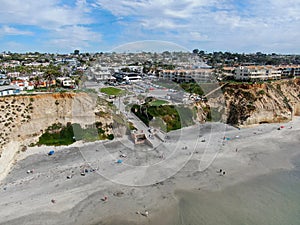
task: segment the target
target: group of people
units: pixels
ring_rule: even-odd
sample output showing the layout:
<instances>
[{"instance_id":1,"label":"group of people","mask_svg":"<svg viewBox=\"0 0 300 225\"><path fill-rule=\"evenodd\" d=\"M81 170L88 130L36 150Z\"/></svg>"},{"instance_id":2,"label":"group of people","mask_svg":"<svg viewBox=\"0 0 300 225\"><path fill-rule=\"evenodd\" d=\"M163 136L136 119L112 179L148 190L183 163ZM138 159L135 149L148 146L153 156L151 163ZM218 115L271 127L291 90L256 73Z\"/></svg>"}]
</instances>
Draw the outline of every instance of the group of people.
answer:
<instances>
[{"instance_id":1,"label":"group of people","mask_svg":"<svg viewBox=\"0 0 300 225\"><path fill-rule=\"evenodd\" d=\"M225 175L227 173L223 170L221 168L218 172L221 174L219 175Z\"/></svg>"}]
</instances>

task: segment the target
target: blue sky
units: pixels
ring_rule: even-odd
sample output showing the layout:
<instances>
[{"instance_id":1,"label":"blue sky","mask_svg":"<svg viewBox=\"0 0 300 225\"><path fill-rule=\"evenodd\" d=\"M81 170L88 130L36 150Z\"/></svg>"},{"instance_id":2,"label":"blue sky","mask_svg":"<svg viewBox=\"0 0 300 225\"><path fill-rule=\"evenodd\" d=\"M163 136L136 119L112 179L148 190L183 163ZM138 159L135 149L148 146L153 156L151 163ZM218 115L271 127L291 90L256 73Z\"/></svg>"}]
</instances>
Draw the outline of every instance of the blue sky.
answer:
<instances>
[{"instance_id":1,"label":"blue sky","mask_svg":"<svg viewBox=\"0 0 300 225\"><path fill-rule=\"evenodd\" d=\"M225 51L245 53L259 52L300 54L300 0L179 0L41 0L0 0L0 51L23 52L32 52L69 53L77 49L83 52L131 51L157 51L185 49L191 51L195 48L209 52L216 51Z\"/></svg>"}]
</instances>

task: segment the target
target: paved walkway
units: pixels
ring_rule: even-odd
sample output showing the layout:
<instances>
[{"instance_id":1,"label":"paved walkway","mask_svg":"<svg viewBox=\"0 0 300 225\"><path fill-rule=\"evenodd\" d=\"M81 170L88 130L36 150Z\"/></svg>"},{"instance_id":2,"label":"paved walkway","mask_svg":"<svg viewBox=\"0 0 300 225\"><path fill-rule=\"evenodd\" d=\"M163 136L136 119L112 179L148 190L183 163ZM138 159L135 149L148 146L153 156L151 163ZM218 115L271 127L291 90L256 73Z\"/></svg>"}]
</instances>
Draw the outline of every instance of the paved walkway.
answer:
<instances>
[{"instance_id":1,"label":"paved walkway","mask_svg":"<svg viewBox=\"0 0 300 225\"><path fill-rule=\"evenodd\" d=\"M160 131L155 131L159 134L157 134L160 138L157 137L151 132L149 127L144 124L135 114L130 111L126 111L126 107L123 102L123 99L120 97L114 101L114 103L121 113L126 116L129 121L132 122L134 127L136 127L139 133L145 133L145 135L147 139L151 144L154 148L161 144L164 139L165 135Z\"/></svg>"}]
</instances>

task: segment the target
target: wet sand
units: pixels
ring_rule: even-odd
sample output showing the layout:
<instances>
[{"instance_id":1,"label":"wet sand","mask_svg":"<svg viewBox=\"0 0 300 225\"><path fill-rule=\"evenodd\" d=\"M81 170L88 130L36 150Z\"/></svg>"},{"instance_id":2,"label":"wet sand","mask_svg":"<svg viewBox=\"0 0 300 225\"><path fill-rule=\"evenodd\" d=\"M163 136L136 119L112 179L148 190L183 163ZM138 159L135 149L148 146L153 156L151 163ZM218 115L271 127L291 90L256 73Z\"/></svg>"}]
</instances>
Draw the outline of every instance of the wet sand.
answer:
<instances>
[{"instance_id":1,"label":"wet sand","mask_svg":"<svg viewBox=\"0 0 300 225\"><path fill-rule=\"evenodd\" d=\"M0 224L175 224L180 220L179 205L181 198L177 195L178 191L191 191L198 192L223 190L228 187L279 170L290 170L294 168L291 159L299 153L300 127L300 118L295 118L292 122L285 124L282 130L277 129L281 124L264 124L249 128L238 129L222 124L208 124L191 127L169 133L165 143L155 149L151 149L145 146L134 147L131 142L125 139L108 142L99 142L87 144L77 143L73 146L62 148L54 148L46 147L32 148L20 155L20 159L5 179L1 181L0 190ZM120 154L127 155L119 165L116 160L120 158ZM57 150L53 156L46 155L51 148ZM150 212L148 217L135 213L139 211L141 213ZM221 169L226 172L224 176L217 172ZM86 170L84 176L80 173ZM107 201L102 200L106 195ZM26 172L33 169L33 173Z\"/></svg>"},{"instance_id":2,"label":"wet sand","mask_svg":"<svg viewBox=\"0 0 300 225\"><path fill-rule=\"evenodd\" d=\"M297 162L299 166L294 170L280 170L267 174L262 175L254 178L217 191L177 191L175 195L179 198L178 209L180 217L177 223L167 223L170 224L211 225L216 225L220 224L227 225L236 225L245 224L249 225L268 224L277 225L288 224L295 225L299 224L300 218L300 193L299 189L300 185L300 157L298 157Z\"/></svg>"}]
</instances>

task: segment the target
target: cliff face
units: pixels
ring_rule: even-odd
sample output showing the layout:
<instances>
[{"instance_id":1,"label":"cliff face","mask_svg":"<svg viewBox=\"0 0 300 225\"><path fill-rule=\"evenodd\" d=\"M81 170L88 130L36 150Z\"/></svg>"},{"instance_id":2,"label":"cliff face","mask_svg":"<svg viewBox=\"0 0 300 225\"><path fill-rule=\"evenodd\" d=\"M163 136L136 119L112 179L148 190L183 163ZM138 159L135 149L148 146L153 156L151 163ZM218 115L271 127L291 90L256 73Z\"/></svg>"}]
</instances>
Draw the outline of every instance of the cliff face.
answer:
<instances>
[{"instance_id":1,"label":"cliff face","mask_svg":"<svg viewBox=\"0 0 300 225\"><path fill-rule=\"evenodd\" d=\"M292 116L300 116L300 80L296 79L294 80L283 80L270 83L256 84L228 84L222 88L222 93L209 99L208 105L209 105L215 109L215 116L217 118L216 114L219 114L223 121L233 125L246 126L254 124L264 123L283 122L291 120Z\"/></svg>"},{"instance_id":2,"label":"cliff face","mask_svg":"<svg viewBox=\"0 0 300 225\"><path fill-rule=\"evenodd\" d=\"M36 143L40 135L44 132L46 128L56 123L67 124L68 122L77 123L83 126L92 124L96 122L101 122L109 134L110 134L113 120L107 102L99 102L96 96L90 97L92 96L85 93L57 93L53 94L49 94L26 96L13 96L0 98L0 127L1 131L0 138L0 175L5 173L14 159L19 150L25 150L26 146L32 143Z\"/></svg>"},{"instance_id":3,"label":"cliff face","mask_svg":"<svg viewBox=\"0 0 300 225\"><path fill-rule=\"evenodd\" d=\"M68 122L77 123L83 126L92 124L96 122L101 123L106 133L112 133L112 128L115 136L121 135L126 132L122 119L124 118L112 117L114 109L105 101L85 93L58 93L54 94L46 94L34 96L13 96L0 98L0 176L4 176L13 162L17 153L26 149L26 146L37 142L39 137L47 128L55 123L67 124ZM245 126L262 123L283 122L290 120L295 115L300 116L300 79L286 80L260 84L228 84L209 97L207 103L201 102L197 103L199 121L222 121L231 124L241 126Z\"/></svg>"}]
</instances>

